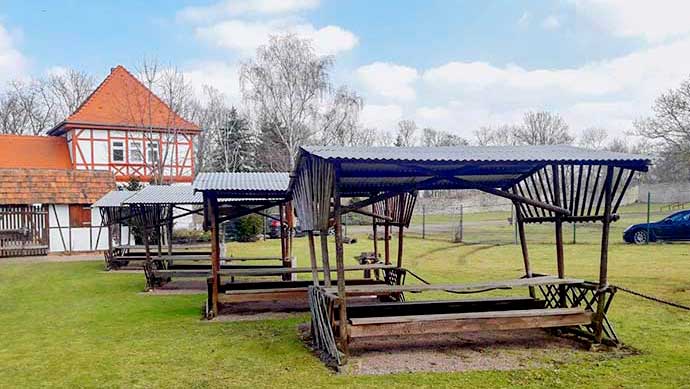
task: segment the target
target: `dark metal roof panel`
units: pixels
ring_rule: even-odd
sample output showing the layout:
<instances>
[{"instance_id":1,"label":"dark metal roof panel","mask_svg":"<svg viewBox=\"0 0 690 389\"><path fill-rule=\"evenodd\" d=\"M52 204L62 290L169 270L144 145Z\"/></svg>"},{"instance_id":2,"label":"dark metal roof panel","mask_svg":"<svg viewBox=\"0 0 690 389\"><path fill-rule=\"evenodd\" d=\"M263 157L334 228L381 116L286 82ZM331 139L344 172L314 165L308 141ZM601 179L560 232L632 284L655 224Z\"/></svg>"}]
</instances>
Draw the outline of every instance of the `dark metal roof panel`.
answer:
<instances>
[{"instance_id":1,"label":"dark metal roof panel","mask_svg":"<svg viewBox=\"0 0 690 389\"><path fill-rule=\"evenodd\" d=\"M246 173L200 173L194 181L193 187L195 191L216 191L239 192L287 192L289 183L289 174L280 172L248 172Z\"/></svg>"},{"instance_id":2,"label":"dark metal roof panel","mask_svg":"<svg viewBox=\"0 0 690 389\"><path fill-rule=\"evenodd\" d=\"M92 204L92 207L100 207L104 208L109 207L119 207L123 205L122 203L129 198L137 193L133 191L116 191L118 190L109 192Z\"/></svg>"},{"instance_id":3,"label":"dark metal roof panel","mask_svg":"<svg viewBox=\"0 0 690 389\"><path fill-rule=\"evenodd\" d=\"M352 147L330 146L306 146L302 148L304 152L328 160L386 161L431 162L547 162L561 163L602 162L636 162L643 166L647 166L650 162L650 158L646 156L598 150L590 150L567 145L539 145L537 146L460 146L438 147Z\"/></svg>"}]
</instances>

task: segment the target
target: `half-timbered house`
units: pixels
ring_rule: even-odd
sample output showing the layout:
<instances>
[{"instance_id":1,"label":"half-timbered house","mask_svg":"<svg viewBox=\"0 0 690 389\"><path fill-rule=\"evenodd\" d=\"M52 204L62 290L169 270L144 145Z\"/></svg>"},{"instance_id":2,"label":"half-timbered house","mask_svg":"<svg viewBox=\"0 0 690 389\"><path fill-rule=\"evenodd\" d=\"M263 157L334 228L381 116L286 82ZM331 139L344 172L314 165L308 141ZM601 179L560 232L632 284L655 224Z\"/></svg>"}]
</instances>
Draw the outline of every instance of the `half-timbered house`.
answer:
<instances>
[{"instance_id":1,"label":"half-timbered house","mask_svg":"<svg viewBox=\"0 0 690 389\"><path fill-rule=\"evenodd\" d=\"M127 182L134 176L142 182L170 183L191 182L194 176L194 144L200 131L197 125L184 119L121 65L117 66L82 104L66 119L48 131L48 135L64 137L67 142L73 168L80 170L105 170L113 172L118 183Z\"/></svg>"}]
</instances>

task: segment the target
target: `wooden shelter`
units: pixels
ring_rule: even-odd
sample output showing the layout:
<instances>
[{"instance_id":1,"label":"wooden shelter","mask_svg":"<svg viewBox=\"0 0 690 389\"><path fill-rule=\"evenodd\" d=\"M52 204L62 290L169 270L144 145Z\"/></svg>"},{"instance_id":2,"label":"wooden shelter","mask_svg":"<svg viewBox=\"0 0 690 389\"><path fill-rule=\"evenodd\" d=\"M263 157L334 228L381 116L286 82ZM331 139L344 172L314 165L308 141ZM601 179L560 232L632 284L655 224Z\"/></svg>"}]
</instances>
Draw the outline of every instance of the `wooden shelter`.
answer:
<instances>
[{"instance_id":1,"label":"wooden shelter","mask_svg":"<svg viewBox=\"0 0 690 389\"><path fill-rule=\"evenodd\" d=\"M603 151L594 151L559 145L555 146L392 148L303 147L300 151L291 185L296 211L304 230L313 231L335 226L337 286L321 286L315 271L309 293L312 317L312 335L315 346L322 354L340 364L345 363L350 340L356 338L393 335L427 334L466 331L559 327L575 331L597 343L604 341L617 342L616 334L606 315L616 290L607 283L609 224L618 219L616 213L635 172L648 170L649 159L641 156ZM417 190L474 189L509 199L515 204L525 275L519 279L452 285L403 285L399 284L352 286L346 285L341 216L349 212L359 212L372 205L371 215L385 225L396 224L399 228L397 271L404 276L403 232L405 215L411 215L414 206L413 195ZM563 247L563 223L589 223L602 223L600 266L599 279L593 282L567 277ZM556 242L557 275L536 274L531 267L525 233L526 223L553 223ZM468 294L525 287L529 294L523 297L404 302L405 292L445 291L454 294ZM398 296L397 301L366 305L349 303L354 298L373 295ZM344 205L343 198L365 198L349 205ZM328 266L328 255L324 255L324 267ZM312 259L312 269L316 269L316 262Z\"/></svg>"},{"instance_id":2,"label":"wooden shelter","mask_svg":"<svg viewBox=\"0 0 690 389\"><path fill-rule=\"evenodd\" d=\"M190 215L203 215L203 195L195 192L191 185L182 185L162 186L150 185L137 192L111 192L95 204L100 210L107 224L111 243L106 254L106 262L109 269L118 269L124 266L143 268L147 281L147 287L152 289L168 282L173 278L207 278L211 273L211 250L195 247L183 247L175 244L172 238L174 222ZM278 269L292 265L292 258L286 255L256 258L252 257L230 257L220 253L219 257L224 263L220 264L221 270ZM142 245L131 244L130 238L126 244L120 239L117 245L112 244L113 231L123 231L119 224L127 223L129 229L138 228L143 239ZM236 199L222 202L225 207L242 208L255 200ZM248 260L279 261L276 265L237 264ZM287 237L283 236L283 245L287 246ZM132 235L127 229L124 234ZM286 174L285 187L288 180Z\"/></svg>"},{"instance_id":3,"label":"wooden shelter","mask_svg":"<svg viewBox=\"0 0 690 389\"><path fill-rule=\"evenodd\" d=\"M281 225L281 236L286 237L281 245L282 257L292 258L292 230L295 223L290 194L288 190L289 178L288 173L201 173L194 183L195 190L204 194L205 226L211 230L213 274L208 281L209 296L207 306L207 317L212 318L219 314L220 307L224 304L239 304L248 303L254 305L264 302L278 302L290 304L289 310L308 307L308 289L312 282L296 280L295 276L301 273L323 274L322 285L331 287L331 271L328 267L328 258L324 259L325 268L309 267L291 267L285 266L279 269L223 269L220 265L222 255L218 235L221 222L252 213L262 214L265 209L278 206ZM372 270L385 272L387 280L394 276L394 266L389 264L373 264L352 266L340 269L344 272L367 272ZM378 285L385 281L366 277L348 280L349 284L355 286ZM310 258L314 266L316 255L313 232L308 234L311 247ZM327 243L328 227L321 231L322 252L327 253ZM282 276L282 281L265 280L271 276ZM222 283L220 277L227 277L236 282ZM248 278L254 278L250 280L235 281L235 278Z\"/></svg>"}]
</instances>

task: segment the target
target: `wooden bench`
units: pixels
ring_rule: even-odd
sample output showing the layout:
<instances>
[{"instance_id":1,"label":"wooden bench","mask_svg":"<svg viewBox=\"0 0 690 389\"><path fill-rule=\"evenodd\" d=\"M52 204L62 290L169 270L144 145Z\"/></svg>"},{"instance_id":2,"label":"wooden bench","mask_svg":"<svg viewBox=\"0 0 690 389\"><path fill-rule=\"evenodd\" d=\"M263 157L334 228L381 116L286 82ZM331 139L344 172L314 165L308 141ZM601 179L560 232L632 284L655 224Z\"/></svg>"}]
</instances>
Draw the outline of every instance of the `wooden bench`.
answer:
<instances>
[{"instance_id":1,"label":"wooden bench","mask_svg":"<svg viewBox=\"0 0 690 389\"><path fill-rule=\"evenodd\" d=\"M563 327L590 324L594 312L578 308L556 308L554 309L536 309L457 313L443 314L390 316L351 318L348 325L348 335L352 338L360 338L382 336L418 334L416 335L451 333L473 331L502 330L510 330L536 328Z\"/></svg>"},{"instance_id":2,"label":"wooden bench","mask_svg":"<svg viewBox=\"0 0 690 389\"><path fill-rule=\"evenodd\" d=\"M223 293L219 294L219 303L239 303L248 302L271 301L298 300L306 303L308 299L307 293L309 288L314 283L311 281L277 281L255 282L236 282L223 284L221 287ZM379 285L384 282L371 279L352 279L346 281L346 285Z\"/></svg>"}]
</instances>

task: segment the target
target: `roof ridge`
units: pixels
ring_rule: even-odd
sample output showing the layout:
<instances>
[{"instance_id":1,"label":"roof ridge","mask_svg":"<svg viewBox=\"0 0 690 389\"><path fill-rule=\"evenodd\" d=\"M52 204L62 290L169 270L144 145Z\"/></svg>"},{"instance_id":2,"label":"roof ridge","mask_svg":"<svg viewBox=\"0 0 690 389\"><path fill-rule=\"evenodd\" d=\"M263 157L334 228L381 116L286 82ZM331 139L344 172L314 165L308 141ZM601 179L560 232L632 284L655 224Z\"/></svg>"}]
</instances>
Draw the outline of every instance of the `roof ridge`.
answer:
<instances>
[{"instance_id":1,"label":"roof ridge","mask_svg":"<svg viewBox=\"0 0 690 389\"><path fill-rule=\"evenodd\" d=\"M166 111L159 110L165 117L164 119L166 127L170 126L184 130L199 130L199 126L192 122L184 118L177 112L159 96L155 93L140 80L135 75L122 65L116 65L104 79L74 111L65 119L47 133L50 134L63 125L69 123L79 123L84 122L84 119L78 119L78 115L88 115L85 110L91 106L96 97L103 93L105 86L114 81L114 77L119 73L122 77L125 84L131 81L144 93L144 98L152 96L156 103L150 102L144 104L148 114L154 113L155 106L158 105ZM148 125L157 128L162 127L159 125L153 125L153 122ZM105 124L116 124L114 123L102 123Z\"/></svg>"}]
</instances>

